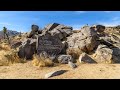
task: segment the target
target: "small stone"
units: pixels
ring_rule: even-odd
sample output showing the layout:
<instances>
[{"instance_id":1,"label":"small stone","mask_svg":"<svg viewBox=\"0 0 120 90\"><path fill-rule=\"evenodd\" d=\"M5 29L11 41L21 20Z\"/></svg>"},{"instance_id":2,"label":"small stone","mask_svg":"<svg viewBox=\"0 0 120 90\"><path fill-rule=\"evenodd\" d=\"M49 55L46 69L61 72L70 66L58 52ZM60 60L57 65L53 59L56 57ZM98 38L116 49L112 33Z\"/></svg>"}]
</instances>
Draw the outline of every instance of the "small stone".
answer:
<instances>
[{"instance_id":1,"label":"small stone","mask_svg":"<svg viewBox=\"0 0 120 90\"><path fill-rule=\"evenodd\" d=\"M72 60L74 60L71 55L60 55L58 58L59 63L64 64L68 64L68 61L75 62Z\"/></svg>"}]
</instances>

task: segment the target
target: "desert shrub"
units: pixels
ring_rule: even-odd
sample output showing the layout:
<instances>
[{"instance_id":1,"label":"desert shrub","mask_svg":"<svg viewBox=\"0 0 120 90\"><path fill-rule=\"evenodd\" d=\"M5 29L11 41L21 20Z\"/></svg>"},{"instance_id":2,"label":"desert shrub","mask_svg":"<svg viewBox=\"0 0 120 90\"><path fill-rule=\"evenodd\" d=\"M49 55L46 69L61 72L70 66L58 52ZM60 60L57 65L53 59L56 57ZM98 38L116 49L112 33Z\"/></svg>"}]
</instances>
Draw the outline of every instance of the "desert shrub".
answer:
<instances>
[{"instance_id":1,"label":"desert shrub","mask_svg":"<svg viewBox=\"0 0 120 90\"><path fill-rule=\"evenodd\" d=\"M74 59L78 59L80 55L82 52L81 50L77 49L70 48L72 49L67 49L67 54L72 56Z\"/></svg>"},{"instance_id":2,"label":"desert shrub","mask_svg":"<svg viewBox=\"0 0 120 90\"><path fill-rule=\"evenodd\" d=\"M73 33L79 33L81 31L79 30L73 30Z\"/></svg>"},{"instance_id":3,"label":"desert shrub","mask_svg":"<svg viewBox=\"0 0 120 90\"><path fill-rule=\"evenodd\" d=\"M54 63L52 62L53 61L48 58L40 57L37 55L33 55L33 58L32 63L34 66L43 67L50 67L54 65Z\"/></svg>"},{"instance_id":4,"label":"desert shrub","mask_svg":"<svg viewBox=\"0 0 120 90\"><path fill-rule=\"evenodd\" d=\"M0 66L4 66L9 65L16 63L25 63L27 61L24 59L19 58L18 54L16 50L12 50L8 51L3 50L1 51L0 52Z\"/></svg>"},{"instance_id":5,"label":"desert shrub","mask_svg":"<svg viewBox=\"0 0 120 90\"><path fill-rule=\"evenodd\" d=\"M6 43L2 43L1 45L0 43L0 50L4 50L8 51L12 49L11 48L10 45Z\"/></svg>"}]
</instances>

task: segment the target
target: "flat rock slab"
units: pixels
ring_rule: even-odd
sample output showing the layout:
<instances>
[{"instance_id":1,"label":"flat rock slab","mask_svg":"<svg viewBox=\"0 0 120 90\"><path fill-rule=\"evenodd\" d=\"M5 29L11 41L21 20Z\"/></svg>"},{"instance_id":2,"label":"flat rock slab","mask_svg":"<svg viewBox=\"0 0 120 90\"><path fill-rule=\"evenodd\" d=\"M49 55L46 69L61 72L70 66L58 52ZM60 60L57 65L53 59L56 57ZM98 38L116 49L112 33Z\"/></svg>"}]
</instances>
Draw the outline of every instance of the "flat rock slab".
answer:
<instances>
[{"instance_id":1,"label":"flat rock slab","mask_svg":"<svg viewBox=\"0 0 120 90\"><path fill-rule=\"evenodd\" d=\"M45 25L45 29L49 30L49 31L53 29L59 25L61 25L57 23L53 23L52 24L48 24L46 27Z\"/></svg>"},{"instance_id":2,"label":"flat rock slab","mask_svg":"<svg viewBox=\"0 0 120 90\"><path fill-rule=\"evenodd\" d=\"M46 33L46 35L41 35L38 37L37 50L38 55L42 52L44 51L45 52L49 55L58 55L62 50L64 46L60 39L50 35L49 33Z\"/></svg>"},{"instance_id":3,"label":"flat rock slab","mask_svg":"<svg viewBox=\"0 0 120 90\"><path fill-rule=\"evenodd\" d=\"M68 70L58 70L60 71L55 71L48 73L45 75L45 79L55 76L60 75L66 72Z\"/></svg>"}]
</instances>

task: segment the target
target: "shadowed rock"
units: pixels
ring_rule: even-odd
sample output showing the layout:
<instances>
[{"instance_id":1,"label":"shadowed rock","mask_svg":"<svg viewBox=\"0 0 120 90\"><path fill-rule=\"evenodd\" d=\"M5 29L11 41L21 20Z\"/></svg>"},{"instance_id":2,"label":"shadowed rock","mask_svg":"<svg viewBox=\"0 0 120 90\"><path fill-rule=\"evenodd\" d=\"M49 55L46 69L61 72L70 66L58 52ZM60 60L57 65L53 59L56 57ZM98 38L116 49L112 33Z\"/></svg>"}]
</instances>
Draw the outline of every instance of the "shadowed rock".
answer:
<instances>
[{"instance_id":1,"label":"shadowed rock","mask_svg":"<svg viewBox=\"0 0 120 90\"><path fill-rule=\"evenodd\" d=\"M39 36L38 37L37 48L37 52L38 56L41 52L45 51L48 55L52 56L50 55L56 55L60 54L63 49L64 49L64 45L60 39L56 37L51 35L50 33L46 33L45 35L43 34Z\"/></svg>"},{"instance_id":2,"label":"shadowed rock","mask_svg":"<svg viewBox=\"0 0 120 90\"><path fill-rule=\"evenodd\" d=\"M32 25L31 28L32 29L29 35L28 34L28 38L36 38L35 35L36 34L38 34L39 26L35 25ZM39 32L40 34L40 31Z\"/></svg>"},{"instance_id":3,"label":"shadowed rock","mask_svg":"<svg viewBox=\"0 0 120 90\"><path fill-rule=\"evenodd\" d=\"M82 53L79 58L79 62L82 63L82 62L87 63L96 63L96 61L95 61L85 53Z\"/></svg>"},{"instance_id":4,"label":"shadowed rock","mask_svg":"<svg viewBox=\"0 0 120 90\"><path fill-rule=\"evenodd\" d=\"M19 49L18 56L21 58L32 59L33 55L36 51L36 40L32 39L28 39L24 41L23 42Z\"/></svg>"},{"instance_id":5,"label":"shadowed rock","mask_svg":"<svg viewBox=\"0 0 120 90\"><path fill-rule=\"evenodd\" d=\"M68 71L66 70L60 70L58 71L54 71L49 73L45 75L45 79L55 76L61 75L62 74Z\"/></svg>"},{"instance_id":6,"label":"shadowed rock","mask_svg":"<svg viewBox=\"0 0 120 90\"><path fill-rule=\"evenodd\" d=\"M101 25L97 25L96 28L97 28L97 32L101 33L104 32L105 28L105 26Z\"/></svg>"},{"instance_id":7,"label":"shadowed rock","mask_svg":"<svg viewBox=\"0 0 120 90\"><path fill-rule=\"evenodd\" d=\"M21 44L22 46L22 42L20 41L16 42L12 42L11 45L12 43L11 48L16 48L20 46Z\"/></svg>"},{"instance_id":8,"label":"shadowed rock","mask_svg":"<svg viewBox=\"0 0 120 90\"><path fill-rule=\"evenodd\" d=\"M77 67L77 65L76 64L70 61L69 60L68 65L73 69Z\"/></svg>"}]
</instances>

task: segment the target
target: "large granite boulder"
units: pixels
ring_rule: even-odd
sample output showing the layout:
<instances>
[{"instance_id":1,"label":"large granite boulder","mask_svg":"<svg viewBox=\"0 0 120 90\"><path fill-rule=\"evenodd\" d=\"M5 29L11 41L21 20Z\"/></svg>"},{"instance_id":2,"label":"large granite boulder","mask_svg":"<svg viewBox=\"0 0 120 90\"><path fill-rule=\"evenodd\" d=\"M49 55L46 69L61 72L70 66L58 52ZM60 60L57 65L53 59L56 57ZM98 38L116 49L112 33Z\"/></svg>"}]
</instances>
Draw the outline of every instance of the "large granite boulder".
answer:
<instances>
[{"instance_id":1,"label":"large granite boulder","mask_svg":"<svg viewBox=\"0 0 120 90\"><path fill-rule=\"evenodd\" d=\"M112 58L114 63L120 63L120 48L114 47L116 48L112 48L113 52L113 55L112 53L113 57Z\"/></svg>"},{"instance_id":2,"label":"large granite boulder","mask_svg":"<svg viewBox=\"0 0 120 90\"><path fill-rule=\"evenodd\" d=\"M81 31L82 32L72 34L71 36L67 37L68 48L67 49L67 54L70 54L72 50L73 53L76 53L77 51L78 55L77 56L81 54L83 52L84 52L88 53L92 51L96 48L98 44L97 39L97 34L95 30L89 27L84 27L86 28L82 28Z\"/></svg>"},{"instance_id":3,"label":"large granite boulder","mask_svg":"<svg viewBox=\"0 0 120 90\"><path fill-rule=\"evenodd\" d=\"M105 26L101 25L96 25L97 32L101 33L104 32L105 28Z\"/></svg>"},{"instance_id":4,"label":"large granite boulder","mask_svg":"<svg viewBox=\"0 0 120 90\"><path fill-rule=\"evenodd\" d=\"M113 56L112 53L113 55L113 50L108 47L109 46L103 45L99 45L94 55L95 61L98 63L112 63L113 62L112 58Z\"/></svg>"},{"instance_id":5,"label":"large granite boulder","mask_svg":"<svg viewBox=\"0 0 120 90\"><path fill-rule=\"evenodd\" d=\"M35 25L32 25L31 27L31 31L28 36L28 38L36 38L35 35L38 34L38 30L40 33L39 28L39 26Z\"/></svg>"}]
</instances>

